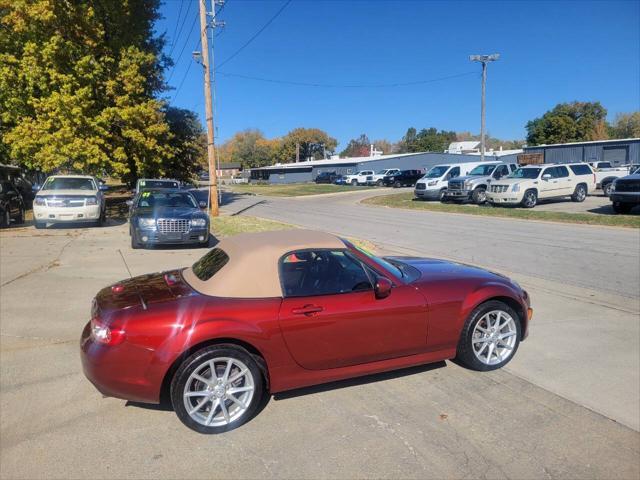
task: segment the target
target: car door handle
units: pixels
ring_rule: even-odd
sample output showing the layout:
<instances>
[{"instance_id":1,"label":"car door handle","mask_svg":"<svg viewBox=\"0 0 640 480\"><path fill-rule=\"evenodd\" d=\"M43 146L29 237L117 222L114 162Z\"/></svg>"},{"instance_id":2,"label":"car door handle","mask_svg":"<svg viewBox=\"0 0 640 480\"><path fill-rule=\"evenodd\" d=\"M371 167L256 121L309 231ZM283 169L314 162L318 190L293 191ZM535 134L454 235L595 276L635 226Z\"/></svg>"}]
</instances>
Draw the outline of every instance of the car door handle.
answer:
<instances>
[{"instance_id":1,"label":"car door handle","mask_svg":"<svg viewBox=\"0 0 640 480\"><path fill-rule=\"evenodd\" d=\"M296 308L292 309L292 313L295 314L299 314L310 315L323 311L323 307L314 305L306 305L300 308Z\"/></svg>"}]
</instances>

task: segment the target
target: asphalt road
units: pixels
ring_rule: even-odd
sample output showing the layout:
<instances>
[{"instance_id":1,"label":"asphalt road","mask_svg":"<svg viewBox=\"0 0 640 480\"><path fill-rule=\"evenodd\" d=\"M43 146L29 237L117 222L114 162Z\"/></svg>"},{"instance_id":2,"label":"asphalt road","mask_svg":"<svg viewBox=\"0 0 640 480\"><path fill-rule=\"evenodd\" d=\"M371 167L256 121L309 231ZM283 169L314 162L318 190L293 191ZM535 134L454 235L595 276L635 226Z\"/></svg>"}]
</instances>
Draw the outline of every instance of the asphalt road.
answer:
<instances>
[{"instance_id":1,"label":"asphalt road","mask_svg":"<svg viewBox=\"0 0 640 480\"><path fill-rule=\"evenodd\" d=\"M518 277L534 296L536 315L530 336L508 369L484 374L467 371L450 362L298 391L270 399L259 416L241 428L220 436L202 436L184 428L171 411L101 397L82 375L78 355L78 339L89 312L90 300L99 288L128 275L117 250L122 251L134 275L189 264L204 251L191 249L132 251L128 246L127 225L111 222L107 227L90 229L52 229L14 228L0 234L0 478L541 478L638 478L640 474L640 435L632 422L637 419L638 299L527 276ZM380 224L377 238L368 238L364 220L341 220L343 214L378 215L338 200L321 199L333 215L318 214L317 225L376 242L385 250L406 241L398 227ZM277 200L280 216L303 217L295 200ZM273 203L246 211L276 219ZM431 251L431 244L418 242L392 251ZM555 365L550 387L541 386L537 377ZM306 216L316 216L318 207L306 198ZM588 356L601 359L600 369L593 370ZM555 391L569 385L577 398ZM595 407L582 400L590 391ZM505 236L516 227L505 226ZM619 397L616 404L605 397Z\"/></svg>"}]
</instances>

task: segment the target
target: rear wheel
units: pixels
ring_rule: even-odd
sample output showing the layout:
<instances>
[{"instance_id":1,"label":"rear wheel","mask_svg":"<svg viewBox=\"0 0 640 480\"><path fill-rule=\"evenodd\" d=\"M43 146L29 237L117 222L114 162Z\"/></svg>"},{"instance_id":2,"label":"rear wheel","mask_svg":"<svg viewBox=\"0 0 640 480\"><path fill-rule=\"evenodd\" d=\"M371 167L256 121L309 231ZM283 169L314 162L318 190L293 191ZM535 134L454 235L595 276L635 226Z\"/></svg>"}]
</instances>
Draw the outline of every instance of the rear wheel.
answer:
<instances>
[{"instance_id":1,"label":"rear wheel","mask_svg":"<svg viewBox=\"0 0 640 480\"><path fill-rule=\"evenodd\" d=\"M619 202L613 202L612 205L614 212L618 214L629 214L633 206L630 204L626 204Z\"/></svg>"},{"instance_id":2,"label":"rear wheel","mask_svg":"<svg viewBox=\"0 0 640 480\"><path fill-rule=\"evenodd\" d=\"M376 186L380 187L383 186L383 181L381 180L377 180L376 182Z\"/></svg>"},{"instance_id":3,"label":"rear wheel","mask_svg":"<svg viewBox=\"0 0 640 480\"><path fill-rule=\"evenodd\" d=\"M603 194L608 197L610 196L611 192L612 183L607 183L602 186Z\"/></svg>"},{"instance_id":4,"label":"rear wheel","mask_svg":"<svg viewBox=\"0 0 640 480\"><path fill-rule=\"evenodd\" d=\"M393 184L393 188L398 188L402 187L402 183L398 181L397 181Z\"/></svg>"},{"instance_id":5,"label":"rear wheel","mask_svg":"<svg viewBox=\"0 0 640 480\"><path fill-rule=\"evenodd\" d=\"M537 192L534 190L529 190L525 192L523 199L521 203L523 207L528 208L533 208L537 203Z\"/></svg>"},{"instance_id":6,"label":"rear wheel","mask_svg":"<svg viewBox=\"0 0 640 480\"><path fill-rule=\"evenodd\" d=\"M238 427L250 420L256 412L263 394L263 379L259 367L248 351L235 345L222 344L208 347L198 351L186 359L176 372L171 384L171 400L178 418L188 427L198 432L208 434L222 433Z\"/></svg>"},{"instance_id":7,"label":"rear wheel","mask_svg":"<svg viewBox=\"0 0 640 480\"><path fill-rule=\"evenodd\" d=\"M355 180L351 180L351 185L353 186L357 186L358 183L357 180L353 179Z\"/></svg>"},{"instance_id":8,"label":"rear wheel","mask_svg":"<svg viewBox=\"0 0 640 480\"><path fill-rule=\"evenodd\" d=\"M574 193L571 197L572 201L577 202L583 202L586 198L587 194L587 190L585 185L581 184L576 186Z\"/></svg>"},{"instance_id":9,"label":"rear wheel","mask_svg":"<svg viewBox=\"0 0 640 480\"><path fill-rule=\"evenodd\" d=\"M473 191L472 196L473 203L478 204L482 204L486 202L486 189L482 187L478 187Z\"/></svg>"},{"instance_id":10,"label":"rear wheel","mask_svg":"<svg viewBox=\"0 0 640 480\"><path fill-rule=\"evenodd\" d=\"M462 330L457 349L456 359L465 366L473 370L484 371L494 370L503 367L512 359L518 348L521 336L521 326L520 319L515 311L505 303L498 301L489 301L475 308L471 313Z\"/></svg>"}]
</instances>

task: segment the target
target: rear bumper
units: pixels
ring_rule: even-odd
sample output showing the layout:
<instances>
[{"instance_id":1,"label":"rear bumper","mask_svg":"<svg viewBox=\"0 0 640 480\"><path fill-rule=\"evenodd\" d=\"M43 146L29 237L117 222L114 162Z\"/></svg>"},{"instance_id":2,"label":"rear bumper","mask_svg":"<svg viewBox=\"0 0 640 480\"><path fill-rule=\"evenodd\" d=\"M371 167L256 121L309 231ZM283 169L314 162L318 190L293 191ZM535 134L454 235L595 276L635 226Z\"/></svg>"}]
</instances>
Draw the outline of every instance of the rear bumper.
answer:
<instances>
[{"instance_id":1,"label":"rear bumper","mask_svg":"<svg viewBox=\"0 0 640 480\"><path fill-rule=\"evenodd\" d=\"M159 403L160 399L161 376L151 368L155 352L148 349L131 345L125 342L116 346L104 346L93 341L90 334L91 328L88 322L82 333L80 341L80 353L83 370L86 377L100 393L106 396L145 403Z\"/></svg>"}]
</instances>

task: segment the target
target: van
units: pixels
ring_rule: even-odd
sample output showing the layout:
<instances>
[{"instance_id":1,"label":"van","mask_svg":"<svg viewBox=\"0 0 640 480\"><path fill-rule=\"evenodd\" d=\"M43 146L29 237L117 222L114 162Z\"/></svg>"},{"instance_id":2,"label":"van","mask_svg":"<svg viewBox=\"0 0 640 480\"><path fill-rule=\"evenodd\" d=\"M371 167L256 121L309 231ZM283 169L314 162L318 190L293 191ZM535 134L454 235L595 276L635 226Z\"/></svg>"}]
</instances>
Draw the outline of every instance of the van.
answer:
<instances>
[{"instance_id":1,"label":"van","mask_svg":"<svg viewBox=\"0 0 640 480\"><path fill-rule=\"evenodd\" d=\"M462 163L441 164L433 167L416 183L414 191L415 197L419 199L439 200L443 200L447 191L449 179L468 175L474 168L488 162L466 162Z\"/></svg>"}]
</instances>

